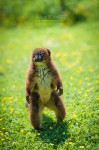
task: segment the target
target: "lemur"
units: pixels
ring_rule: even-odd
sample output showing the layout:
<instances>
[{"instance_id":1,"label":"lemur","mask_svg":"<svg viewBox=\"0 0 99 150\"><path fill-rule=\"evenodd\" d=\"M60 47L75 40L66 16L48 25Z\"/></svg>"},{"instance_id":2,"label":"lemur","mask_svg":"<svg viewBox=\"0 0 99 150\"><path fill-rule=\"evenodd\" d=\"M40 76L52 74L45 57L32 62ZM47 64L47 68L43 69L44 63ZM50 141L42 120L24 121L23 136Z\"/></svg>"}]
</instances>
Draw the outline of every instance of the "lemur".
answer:
<instances>
[{"instance_id":1,"label":"lemur","mask_svg":"<svg viewBox=\"0 0 99 150\"><path fill-rule=\"evenodd\" d=\"M26 100L27 104L26 104L29 109L30 121L34 128L38 130L41 130L41 118L44 107L46 107L55 111L57 120L57 122L59 122L63 120L66 114L66 110L62 100L61 95L63 94L63 90L62 81L58 71L53 61L52 62L51 54L50 50L46 48L36 48L32 53L30 60L30 63L28 69L25 85L26 95Z\"/></svg>"}]
</instances>

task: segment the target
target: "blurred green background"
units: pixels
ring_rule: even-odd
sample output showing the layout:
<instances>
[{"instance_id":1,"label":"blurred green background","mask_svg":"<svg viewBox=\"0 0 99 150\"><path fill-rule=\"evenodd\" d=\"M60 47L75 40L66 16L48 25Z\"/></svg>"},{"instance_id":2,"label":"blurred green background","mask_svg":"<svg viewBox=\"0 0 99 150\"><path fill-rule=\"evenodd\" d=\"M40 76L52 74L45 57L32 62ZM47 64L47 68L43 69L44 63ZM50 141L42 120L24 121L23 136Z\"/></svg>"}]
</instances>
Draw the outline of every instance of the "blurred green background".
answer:
<instances>
[{"instance_id":1,"label":"blurred green background","mask_svg":"<svg viewBox=\"0 0 99 150\"><path fill-rule=\"evenodd\" d=\"M97 21L99 18L98 12L99 6L99 0L55 0L51 1L47 0L27 0L14 0L16 1L10 0L0 0L0 24L4 26L8 26L27 25L33 25L38 26L39 24L38 22L40 21L45 21L42 23L49 24L49 22L54 23L61 23L65 25L70 25L81 21L92 20L96 19ZM41 24L41 22L40 22L40 26Z\"/></svg>"}]
</instances>

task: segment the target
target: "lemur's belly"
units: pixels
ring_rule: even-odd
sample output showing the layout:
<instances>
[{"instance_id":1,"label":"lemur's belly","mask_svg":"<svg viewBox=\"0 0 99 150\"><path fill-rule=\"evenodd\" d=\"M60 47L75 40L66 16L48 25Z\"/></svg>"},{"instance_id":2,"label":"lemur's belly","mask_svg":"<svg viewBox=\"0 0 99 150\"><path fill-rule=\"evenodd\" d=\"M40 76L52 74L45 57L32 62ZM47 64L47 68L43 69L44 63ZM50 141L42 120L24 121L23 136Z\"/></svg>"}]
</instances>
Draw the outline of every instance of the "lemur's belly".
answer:
<instances>
[{"instance_id":1,"label":"lemur's belly","mask_svg":"<svg viewBox=\"0 0 99 150\"><path fill-rule=\"evenodd\" d=\"M51 82L52 80L51 75L47 68L45 67L40 67L37 72L36 77L36 83L38 86L38 91L37 92L39 93L41 102L44 104L48 102L50 97L51 93L52 90L50 84L51 86Z\"/></svg>"},{"instance_id":2,"label":"lemur's belly","mask_svg":"<svg viewBox=\"0 0 99 150\"><path fill-rule=\"evenodd\" d=\"M39 85L39 88L38 93L39 93L41 102L45 104L46 103L48 102L51 94L51 90L50 85L46 84L46 85L41 86L43 85ZM48 87L47 88L47 86L48 86Z\"/></svg>"}]
</instances>

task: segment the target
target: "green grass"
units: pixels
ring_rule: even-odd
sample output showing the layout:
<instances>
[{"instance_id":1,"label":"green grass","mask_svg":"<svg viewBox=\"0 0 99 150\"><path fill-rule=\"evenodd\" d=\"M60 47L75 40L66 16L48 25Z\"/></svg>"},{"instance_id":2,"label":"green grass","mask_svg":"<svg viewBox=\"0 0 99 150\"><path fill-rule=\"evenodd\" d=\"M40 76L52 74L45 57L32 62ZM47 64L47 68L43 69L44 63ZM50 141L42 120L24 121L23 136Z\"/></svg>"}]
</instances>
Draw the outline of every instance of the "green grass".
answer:
<instances>
[{"instance_id":1,"label":"green grass","mask_svg":"<svg viewBox=\"0 0 99 150\"><path fill-rule=\"evenodd\" d=\"M99 108L98 101L99 103L98 87L99 83L98 52L98 23L86 23L84 24L80 24L76 26L67 27L61 26L57 26L41 28L30 28L20 27L12 29L8 29L0 28L0 69L0 107L1 113L0 122L1 150L57 150L78 150L82 149L91 150L98 150L99 137L98 136L98 120ZM43 115L43 122L42 124L45 129L45 132L35 131L32 127L28 118L28 111L25 107L25 94L24 85L27 67L29 63L29 59L31 54L32 49L37 47L47 47L51 50L53 58L56 63L62 77L63 84L64 90L63 99L66 106L67 115L63 123L57 124L54 112L47 109L44 110Z\"/></svg>"}]
</instances>

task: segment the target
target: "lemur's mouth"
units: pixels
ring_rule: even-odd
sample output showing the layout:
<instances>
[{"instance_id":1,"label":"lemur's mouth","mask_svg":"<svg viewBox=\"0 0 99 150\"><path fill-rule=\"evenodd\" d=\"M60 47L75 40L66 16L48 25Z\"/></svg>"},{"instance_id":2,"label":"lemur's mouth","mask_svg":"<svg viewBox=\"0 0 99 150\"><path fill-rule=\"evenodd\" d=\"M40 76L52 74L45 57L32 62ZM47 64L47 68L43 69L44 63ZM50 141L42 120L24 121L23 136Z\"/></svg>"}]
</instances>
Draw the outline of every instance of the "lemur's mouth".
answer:
<instances>
[{"instance_id":1,"label":"lemur's mouth","mask_svg":"<svg viewBox=\"0 0 99 150\"><path fill-rule=\"evenodd\" d=\"M42 62L44 58L44 53L43 52L39 52L35 54L34 53L33 60L36 62Z\"/></svg>"}]
</instances>

